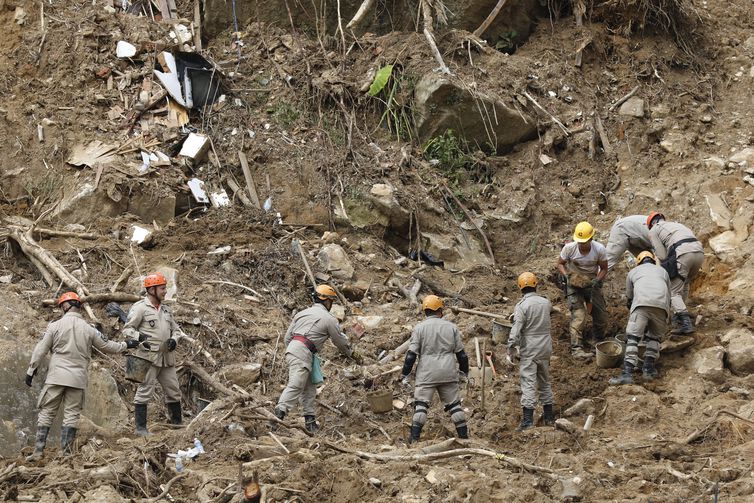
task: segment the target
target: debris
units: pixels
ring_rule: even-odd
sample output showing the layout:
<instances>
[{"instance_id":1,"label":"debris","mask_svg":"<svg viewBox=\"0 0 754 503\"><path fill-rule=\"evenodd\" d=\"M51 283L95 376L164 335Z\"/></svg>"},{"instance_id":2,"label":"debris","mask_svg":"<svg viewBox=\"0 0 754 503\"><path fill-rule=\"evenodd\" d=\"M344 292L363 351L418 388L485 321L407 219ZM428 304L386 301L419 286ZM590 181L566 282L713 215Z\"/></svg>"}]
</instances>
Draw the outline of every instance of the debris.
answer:
<instances>
[{"instance_id":1,"label":"debris","mask_svg":"<svg viewBox=\"0 0 754 503\"><path fill-rule=\"evenodd\" d=\"M252 176L246 155L240 151L238 153L239 159L244 176L251 199L250 199L253 205L258 208L261 208L258 194L255 183Z\"/></svg>"},{"instance_id":2,"label":"debris","mask_svg":"<svg viewBox=\"0 0 754 503\"><path fill-rule=\"evenodd\" d=\"M429 483L433 485L434 485L440 482L440 481L437 477L436 471L433 469L429 471L425 477L425 480Z\"/></svg>"},{"instance_id":3,"label":"debris","mask_svg":"<svg viewBox=\"0 0 754 503\"><path fill-rule=\"evenodd\" d=\"M198 107L202 108L214 104L220 96L220 83L221 75L210 62L196 53L180 52L175 56L171 53L164 51L158 55L157 60L161 70L155 69L154 74L163 85L171 97L181 105L189 109Z\"/></svg>"},{"instance_id":4,"label":"debris","mask_svg":"<svg viewBox=\"0 0 754 503\"><path fill-rule=\"evenodd\" d=\"M632 97L627 100L621 105L619 110L619 114L625 116L630 116L639 118L643 118L645 113L645 103L643 99L638 97Z\"/></svg>"},{"instance_id":5,"label":"debris","mask_svg":"<svg viewBox=\"0 0 754 503\"><path fill-rule=\"evenodd\" d=\"M136 46L125 41L122 40L117 42L116 47L116 56L119 58L130 58L136 55L137 51Z\"/></svg>"},{"instance_id":6,"label":"debris","mask_svg":"<svg viewBox=\"0 0 754 503\"><path fill-rule=\"evenodd\" d=\"M554 162L554 159L553 159L545 154L540 154L539 159L543 166L546 166Z\"/></svg>"},{"instance_id":7,"label":"debris","mask_svg":"<svg viewBox=\"0 0 754 503\"><path fill-rule=\"evenodd\" d=\"M725 349L721 346L715 346L703 349L695 352L689 364L698 374L715 382L724 380L724 366L723 361L725 354Z\"/></svg>"},{"instance_id":8,"label":"debris","mask_svg":"<svg viewBox=\"0 0 754 503\"><path fill-rule=\"evenodd\" d=\"M14 14L14 22L19 25L21 25L25 24L27 18L27 14L25 10L21 7L20 6L16 6Z\"/></svg>"},{"instance_id":9,"label":"debris","mask_svg":"<svg viewBox=\"0 0 754 503\"><path fill-rule=\"evenodd\" d=\"M321 249L318 255L318 260L321 268L331 274L333 277L344 280L348 280L352 278L354 274L354 269L344 249L339 244L326 244Z\"/></svg>"},{"instance_id":10,"label":"debris","mask_svg":"<svg viewBox=\"0 0 754 503\"><path fill-rule=\"evenodd\" d=\"M261 373L261 369L262 365L258 363L238 363L225 366L218 371L213 377L217 379L225 380L244 388L248 388L259 380Z\"/></svg>"},{"instance_id":11,"label":"debris","mask_svg":"<svg viewBox=\"0 0 754 503\"><path fill-rule=\"evenodd\" d=\"M558 418L555 422L555 427L570 434L576 433L576 426L572 422L567 419L563 418Z\"/></svg>"},{"instance_id":12,"label":"debris","mask_svg":"<svg viewBox=\"0 0 754 503\"><path fill-rule=\"evenodd\" d=\"M12 282L13 274L7 274L9 275L0 276L0 283L6 284L10 284Z\"/></svg>"},{"instance_id":13,"label":"debris","mask_svg":"<svg viewBox=\"0 0 754 503\"><path fill-rule=\"evenodd\" d=\"M204 204L209 204L210 202L205 191L204 186L204 182L197 178L191 178L187 183L195 200L199 203Z\"/></svg>"},{"instance_id":14,"label":"debris","mask_svg":"<svg viewBox=\"0 0 754 503\"><path fill-rule=\"evenodd\" d=\"M210 147L210 140L208 136L200 133L190 133L184 142L178 155L186 157L195 162L203 160Z\"/></svg>"},{"instance_id":15,"label":"debris","mask_svg":"<svg viewBox=\"0 0 754 503\"><path fill-rule=\"evenodd\" d=\"M705 195L705 199L709 209L710 217L717 226L726 230L731 229L731 222L732 214L731 212L722 198L719 194L713 194L711 195Z\"/></svg>"},{"instance_id":16,"label":"debris","mask_svg":"<svg viewBox=\"0 0 754 503\"><path fill-rule=\"evenodd\" d=\"M140 244L144 242L151 234L151 230L135 225L132 228L132 232L131 241L136 242L134 243Z\"/></svg>"},{"instance_id":17,"label":"debris","mask_svg":"<svg viewBox=\"0 0 754 503\"><path fill-rule=\"evenodd\" d=\"M104 143L98 140L95 140L86 145L79 144L73 147L72 152L66 163L76 166L85 166L94 167L96 164L103 165L111 163L115 158L116 146Z\"/></svg>"},{"instance_id":18,"label":"debris","mask_svg":"<svg viewBox=\"0 0 754 503\"><path fill-rule=\"evenodd\" d=\"M637 85L627 94L622 97L611 105L608 110L611 111L615 110L618 106L620 106L633 96L640 88L641 87Z\"/></svg>"},{"instance_id":19,"label":"debris","mask_svg":"<svg viewBox=\"0 0 754 503\"><path fill-rule=\"evenodd\" d=\"M378 488L382 486L382 482L380 479L372 477L369 477L368 481L373 485Z\"/></svg>"}]
</instances>

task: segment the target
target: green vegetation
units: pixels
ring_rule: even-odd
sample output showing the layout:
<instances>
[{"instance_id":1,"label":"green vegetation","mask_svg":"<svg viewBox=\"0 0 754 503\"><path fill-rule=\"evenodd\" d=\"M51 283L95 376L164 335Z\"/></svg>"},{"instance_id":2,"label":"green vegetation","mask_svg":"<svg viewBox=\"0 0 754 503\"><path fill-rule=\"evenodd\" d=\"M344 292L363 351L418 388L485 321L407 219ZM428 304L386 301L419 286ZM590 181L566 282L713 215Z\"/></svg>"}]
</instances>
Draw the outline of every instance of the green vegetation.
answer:
<instances>
[{"instance_id":1,"label":"green vegetation","mask_svg":"<svg viewBox=\"0 0 754 503\"><path fill-rule=\"evenodd\" d=\"M412 84L398 70L394 65L386 65L377 72L369 90L368 94L380 101L384 108L380 122L381 126L385 125L391 133L395 134L397 139L410 141L415 138L413 117L410 102Z\"/></svg>"},{"instance_id":2,"label":"green vegetation","mask_svg":"<svg viewBox=\"0 0 754 503\"><path fill-rule=\"evenodd\" d=\"M435 159L439 161L439 169L455 184L466 177L466 175L475 168L477 162L468 152L468 145L466 141L457 137L452 129L447 129L444 133L429 140L423 147L424 155L427 160Z\"/></svg>"}]
</instances>

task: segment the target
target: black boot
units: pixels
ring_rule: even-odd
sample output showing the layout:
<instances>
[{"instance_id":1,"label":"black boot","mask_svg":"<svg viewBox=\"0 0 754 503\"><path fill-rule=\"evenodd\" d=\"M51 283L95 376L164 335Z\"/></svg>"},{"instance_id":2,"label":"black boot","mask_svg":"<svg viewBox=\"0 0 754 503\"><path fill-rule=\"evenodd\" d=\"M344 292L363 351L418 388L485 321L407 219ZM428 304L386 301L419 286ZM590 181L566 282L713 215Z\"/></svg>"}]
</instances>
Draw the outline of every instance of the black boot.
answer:
<instances>
[{"instance_id":1,"label":"black boot","mask_svg":"<svg viewBox=\"0 0 754 503\"><path fill-rule=\"evenodd\" d=\"M673 314L671 321L671 334L672 334L676 335L681 333L681 314L679 313L675 313L677 314Z\"/></svg>"},{"instance_id":2,"label":"black boot","mask_svg":"<svg viewBox=\"0 0 754 503\"><path fill-rule=\"evenodd\" d=\"M686 335L694 333L695 329L693 323L689 314L684 312L678 314L679 320L679 326L677 331L672 332L675 334Z\"/></svg>"},{"instance_id":3,"label":"black boot","mask_svg":"<svg viewBox=\"0 0 754 503\"><path fill-rule=\"evenodd\" d=\"M308 432L315 433L318 431L319 427L317 424L316 419L314 415L306 415L304 416L305 422L305 426Z\"/></svg>"},{"instance_id":4,"label":"black boot","mask_svg":"<svg viewBox=\"0 0 754 503\"><path fill-rule=\"evenodd\" d=\"M468 428L467 424L462 426L456 426L457 436L460 439L468 439Z\"/></svg>"},{"instance_id":5,"label":"black boot","mask_svg":"<svg viewBox=\"0 0 754 503\"><path fill-rule=\"evenodd\" d=\"M286 412L280 409L276 408L273 410L273 414L280 420L283 421L286 415ZM278 429L278 423L274 421L270 421L269 426L270 430L274 432Z\"/></svg>"},{"instance_id":6,"label":"black boot","mask_svg":"<svg viewBox=\"0 0 754 503\"><path fill-rule=\"evenodd\" d=\"M49 427L45 426L38 426L37 428L35 440L35 449L33 453L25 459L28 461L36 461L40 460L43 456L47 438L49 433Z\"/></svg>"},{"instance_id":7,"label":"black boot","mask_svg":"<svg viewBox=\"0 0 754 503\"><path fill-rule=\"evenodd\" d=\"M516 431L523 431L533 427L534 425L533 419L534 413L534 409L523 407L522 410L522 419L520 425L516 429Z\"/></svg>"},{"instance_id":8,"label":"black boot","mask_svg":"<svg viewBox=\"0 0 754 503\"><path fill-rule=\"evenodd\" d=\"M552 404L545 404L543 407L543 421L546 426L553 426L555 423L555 418Z\"/></svg>"},{"instance_id":9,"label":"black boot","mask_svg":"<svg viewBox=\"0 0 754 503\"><path fill-rule=\"evenodd\" d=\"M140 436L146 436L150 434L146 427L147 421L147 404L135 404L135 420L136 434Z\"/></svg>"},{"instance_id":10,"label":"black boot","mask_svg":"<svg viewBox=\"0 0 754 503\"><path fill-rule=\"evenodd\" d=\"M418 423L413 423L411 427L409 440L409 444L414 443L419 441L423 425Z\"/></svg>"},{"instance_id":11,"label":"black boot","mask_svg":"<svg viewBox=\"0 0 754 503\"><path fill-rule=\"evenodd\" d=\"M658 373L655 367L655 358L651 357L645 356L644 363L642 370L642 377L644 381L651 381L657 377Z\"/></svg>"},{"instance_id":12,"label":"black boot","mask_svg":"<svg viewBox=\"0 0 754 503\"><path fill-rule=\"evenodd\" d=\"M171 423L178 425L182 424L182 415L181 406L180 402L172 402L166 404L169 412L169 418Z\"/></svg>"},{"instance_id":13,"label":"black boot","mask_svg":"<svg viewBox=\"0 0 754 503\"><path fill-rule=\"evenodd\" d=\"M624 367L622 372L620 376L610 379L609 382L610 385L615 385L634 384L633 375L634 365L628 362L624 362Z\"/></svg>"},{"instance_id":14,"label":"black boot","mask_svg":"<svg viewBox=\"0 0 754 503\"><path fill-rule=\"evenodd\" d=\"M70 456L73 452L73 445L76 435L77 429L72 427L63 426L61 430L61 451L64 456Z\"/></svg>"}]
</instances>

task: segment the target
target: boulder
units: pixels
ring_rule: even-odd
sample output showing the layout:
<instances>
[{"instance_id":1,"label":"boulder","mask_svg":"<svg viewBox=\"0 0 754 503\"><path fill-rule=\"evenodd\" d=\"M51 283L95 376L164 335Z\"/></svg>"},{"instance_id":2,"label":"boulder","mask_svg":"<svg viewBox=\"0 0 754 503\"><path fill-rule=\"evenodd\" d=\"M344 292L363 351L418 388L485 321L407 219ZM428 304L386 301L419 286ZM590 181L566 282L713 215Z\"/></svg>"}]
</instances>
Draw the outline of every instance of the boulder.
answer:
<instances>
[{"instance_id":1,"label":"boulder","mask_svg":"<svg viewBox=\"0 0 754 503\"><path fill-rule=\"evenodd\" d=\"M719 194L714 194L710 195L705 195L705 199L709 209L710 217L717 226L726 230L730 230L731 226L732 213L722 198Z\"/></svg>"},{"instance_id":2,"label":"boulder","mask_svg":"<svg viewBox=\"0 0 754 503\"><path fill-rule=\"evenodd\" d=\"M643 118L645 113L645 103L643 99L635 96L630 98L620 106L619 110L619 114L624 116L628 116L640 118Z\"/></svg>"},{"instance_id":3,"label":"boulder","mask_svg":"<svg viewBox=\"0 0 754 503\"><path fill-rule=\"evenodd\" d=\"M754 168L754 147L748 147L734 154L729 158L729 161L736 164L746 169L748 173L750 171L746 168Z\"/></svg>"},{"instance_id":4,"label":"boulder","mask_svg":"<svg viewBox=\"0 0 754 503\"><path fill-rule=\"evenodd\" d=\"M231 382L245 389L249 388L253 384L258 381L261 371L261 364L257 363L239 363L225 366L215 373L214 377Z\"/></svg>"},{"instance_id":5,"label":"boulder","mask_svg":"<svg viewBox=\"0 0 754 503\"><path fill-rule=\"evenodd\" d=\"M318 255L318 259L320 268L326 271L336 278L344 280L348 280L352 278L354 273L354 269L344 249L338 244L331 243L323 246Z\"/></svg>"},{"instance_id":6,"label":"boulder","mask_svg":"<svg viewBox=\"0 0 754 503\"><path fill-rule=\"evenodd\" d=\"M392 185L386 184L376 184L370 189L369 200L377 211L387 219L388 226L392 228L401 228L408 225L410 214L408 210L402 206L396 198L396 190Z\"/></svg>"},{"instance_id":7,"label":"boulder","mask_svg":"<svg viewBox=\"0 0 754 503\"><path fill-rule=\"evenodd\" d=\"M722 342L727 344L727 362L730 369L734 372L740 374L748 374L754 372L754 333L747 329L743 328L734 328L725 333L721 338Z\"/></svg>"},{"instance_id":8,"label":"boulder","mask_svg":"<svg viewBox=\"0 0 754 503\"><path fill-rule=\"evenodd\" d=\"M471 89L451 77L435 73L427 73L420 79L414 89L416 123L419 136L424 141L443 134L450 129L471 144L480 146L484 150L502 152L509 150L515 144L534 138L536 134L536 121L496 98Z\"/></svg>"},{"instance_id":9,"label":"boulder","mask_svg":"<svg viewBox=\"0 0 754 503\"><path fill-rule=\"evenodd\" d=\"M92 366L89 375L89 380L86 392L86 399L82 413L98 426L109 427L119 423L127 423L130 416L128 409L119 395L117 382L107 370L97 367L95 362Z\"/></svg>"},{"instance_id":10,"label":"boulder","mask_svg":"<svg viewBox=\"0 0 754 503\"><path fill-rule=\"evenodd\" d=\"M736 251L741 242L734 231L729 230L709 239L709 245L710 247L718 257L725 261L728 255Z\"/></svg>"},{"instance_id":11,"label":"boulder","mask_svg":"<svg viewBox=\"0 0 754 503\"><path fill-rule=\"evenodd\" d=\"M490 257L483 251L482 246L483 246L477 238L478 234L475 230L473 233L467 232L465 237L459 234L442 234L427 232L421 233L424 240L423 249L437 260L444 262L446 266L451 266L460 269L475 265L491 265Z\"/></svg>"},{"instance_id":12,"label":"boulder","mask_svg":"<svg viewBox=\"0 0 754 503\"><path fill-rule=\"evenodd\" d=\"M700 375L714 381L721 381L724 377L724 365L723 361L725 353L725 349L721 346L716 346L708 348L702 349L696 352L690 361L690 367Z\"/></svg>"}]
</instances>

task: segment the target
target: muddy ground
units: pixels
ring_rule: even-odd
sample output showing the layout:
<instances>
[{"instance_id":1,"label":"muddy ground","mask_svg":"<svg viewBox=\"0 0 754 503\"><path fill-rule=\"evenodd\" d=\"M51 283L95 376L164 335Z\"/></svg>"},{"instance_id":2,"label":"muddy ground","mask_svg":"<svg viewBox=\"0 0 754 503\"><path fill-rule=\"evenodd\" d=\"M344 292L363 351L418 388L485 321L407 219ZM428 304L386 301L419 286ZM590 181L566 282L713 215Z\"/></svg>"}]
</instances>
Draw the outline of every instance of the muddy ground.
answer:
<instances>
[{"instance_id":1,"label":"muddy ground","mask_svg":"<svg viewBox=\"0 0 754 503\"><path fill-rule=\"evenodd\" d=\"M750 227L754 187L745 178L754 163L735 156L754 146L754 2L685 2L692 30L679 40L664 24L640 23L611 2L590 3L584 27L576 28L568 1L539 22L529 39L501 52L472 41L470 33L438 29L437 43L457 82L496 98L537 123L536 138L500 151L475 150L463 169L434 162L422 153L426 141L410 130L391 131L385 124L385 103L364 93L377 69L389 63L400 69L395 115L413 110L412 86L437 66L422 34L409 32L339 37L331 25L321 31L252 22L203 41L203 54L222 70L225 99L202 112L191 110L187 127L213 138L209 156L195 164L176 155L188 131L172 123L163 101L133 121L134 102L148 101L161 89L150 73L159 50L176 48L167 23L82 2L0 1L0 174L0 244L0 345L4 450L0 462L0 494L11 501L140 501L160 495L166 482L173 501L237 501L237 479L257 477L268 501L750 501L754 494L754 382L746 358L753 299ZM31 235L94 294L109 292L127 267L133 270L117 291L139 296L141 275L158 268L175 270L174 311L181 326L201 347L182 341L178 348L185 428L170 429L159 396L150 408L151 438L134 437L131 415L135 385L125 379L122 358L95 356L93 365L113 377L118 395L113 413L98 405L82 422L75 457L61 459L53 441L41 463L25 463L33 441L35 400L43 379L30 390L22 384L25 361L47 323L59 315L43 303L65 289L56 278L48 283L9 233L14 225L26 229L39 218L38 227L96 234L96 238ZM659 209L692 228L706 245L704 273L694 282L689 304L698 326L693 347L661 355L661 378L653 384L610 388L606 381L618 371L571 359L567 337L567 307L553 279L558 250L579 220L590 219L604 243L615 218ZM595 416L590 432L573 434L546 427L515 433L520 414L517 372L503 365L504 347L493 340L490 317L448 312L463 331L466 350L475 361L475 337L495 353L497 374L482 395L479 379L463 387L472 439L451 447L474 449L434 460L409 458L453 437L454 430L442 408L434 403L420 445L406 449L411 414L410 395L392 375L377 382L405 406L380 415L370 411L364 380L401 362L378 362L406 339L420 317L401 290L421 281L420 297L433 292L446 298L447 305L509 315L518 299L514 278L525 269L536 273L554 306L552 377L559 416L582 398L592 398L593 408L568 417L580 431L589 413ZM336 284L346 298L344 328L367 361L360 369L328 346L324 352L326 381L318 396L320 432L310 438L295 415L271 437L264 411L271 411L286 379L281 338L294 311L308 305L308 279L293 240L299 240L318 279ZM98 166L73 167L67 161L75 146L97 140L120 147L115 159ZM625 326L624 264L608 276L611 337ZM228 182L246 186L237 152L246 152L260 202L270 199L270 211L243 204ZM208 207L193 200L185 183L192 177L203 179L209 192L224 188L233 201L229 207ZM241 385L215 373L229 364L261 363L260 379ZM327 269L317 257L332 244L342 245L355 273ZM646 109L642 117L623 116L609 106L636 87ZM199 437L206 450L179 474L168 454L190 446ZM95 302L92 309L111 338L120 339L120 323ZM610 142L589 155L594 113L600 117ZM141 171L142 151L167 153L171 163ZM446 262L442 267L405 258L418 245ZM138 46L136 57L118 60L114 49L120 39ZM133 224L151 230L151 238L140 245L130 240ZM490 258L480 234L453 195L481 227L495 256ZM194 19L193 2L178 2L180 18ZM374 184L388 184L390 197L379 197ZM582 66L574 65L577 49L584 44ZM745 347L735 346L730 330L737 330ZM378 454L399 455L395 460L368 459ZM524 91L546 110L536 110ZM200 415L201 399L212 402Z\"/></svg>"}]
</instances>

